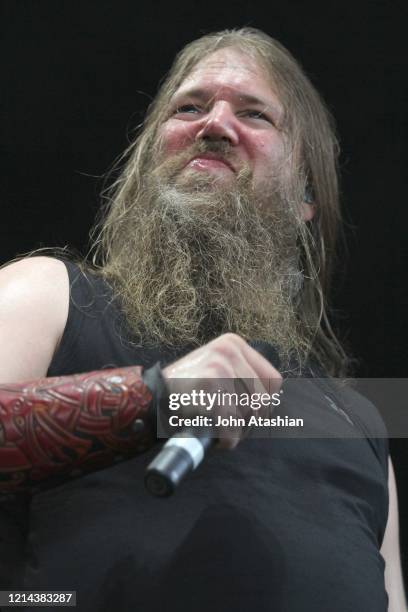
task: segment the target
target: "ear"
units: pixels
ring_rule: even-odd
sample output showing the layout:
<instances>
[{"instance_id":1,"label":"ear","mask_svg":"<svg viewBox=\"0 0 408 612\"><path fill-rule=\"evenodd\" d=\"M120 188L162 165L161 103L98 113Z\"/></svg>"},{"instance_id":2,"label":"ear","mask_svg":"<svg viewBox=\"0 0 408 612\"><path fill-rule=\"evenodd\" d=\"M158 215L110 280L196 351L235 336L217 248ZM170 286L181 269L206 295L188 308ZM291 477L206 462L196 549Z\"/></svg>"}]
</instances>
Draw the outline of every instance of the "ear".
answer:
<instances>
[{"instance_id":1,"label":"ear","mask_svg":"<svg viewBox=\"0 0 408 612\"><path fill-rule=\"evenodd\" d=\"M314 203L313 191L309 179L308 181L305 190L303 201L301 205L301 216L303 221L307 222L313 219L316 211L316 207Z\"/></svg>"},{"instance_id":2,"label":"ear","mask_svg":"<svg viewBox=\"0 0 408 612\"><path fill-rule=\"evenodd\" d=\"M304 201L303 201L301 205L301 216L303 221L306 222L312 220L315 214L316 210L316 206L312 202Z\"/></svg>"}]
</instances>

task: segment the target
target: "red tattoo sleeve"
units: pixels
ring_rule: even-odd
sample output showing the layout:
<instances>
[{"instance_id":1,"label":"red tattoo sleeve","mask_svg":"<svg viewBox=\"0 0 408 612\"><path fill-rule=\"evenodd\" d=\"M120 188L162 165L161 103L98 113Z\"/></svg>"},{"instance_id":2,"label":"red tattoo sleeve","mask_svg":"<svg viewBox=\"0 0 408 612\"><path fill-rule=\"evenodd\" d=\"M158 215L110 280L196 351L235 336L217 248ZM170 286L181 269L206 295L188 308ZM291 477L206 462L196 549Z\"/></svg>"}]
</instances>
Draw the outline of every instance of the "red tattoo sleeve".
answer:
<instances>
[{"instance_id":1,"label":"red tattoo sleeve","mask_svg":"<svg viewBox=\"0 0 408 612\"><path fill-rule=\"evenodd\" d=\"M58 483L61 479L105 467L118 458L125 458L147 449L153 442L153 434L148 423L148 412L152 397L149 389L143 382L140 367L127 367L64 377L46 378L26 383L0 385L0 491L11 492L26 489L35 490ZM135 419L140 419L140 433L135 433L133 425Z\"/></svg>"}]
</instances>

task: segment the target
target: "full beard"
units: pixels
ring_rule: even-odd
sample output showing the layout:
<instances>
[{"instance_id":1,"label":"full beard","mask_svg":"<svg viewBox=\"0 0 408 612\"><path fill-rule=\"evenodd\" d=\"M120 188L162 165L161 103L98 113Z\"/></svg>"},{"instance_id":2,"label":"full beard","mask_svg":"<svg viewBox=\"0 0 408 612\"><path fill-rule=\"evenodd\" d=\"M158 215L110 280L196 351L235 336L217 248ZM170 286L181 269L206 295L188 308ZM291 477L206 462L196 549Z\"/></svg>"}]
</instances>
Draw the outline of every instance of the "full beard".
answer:
<instances>
[{"instance_id":1,"label":"full beard","mask_svg":"<svg viewBox=\"0 0 408 612\"><path fill-rule=\"evenodd\" d=\"M297 320L296 307L302 283L297 242L299 219L293 195L289 193L281 173L268 179L262 189L254 190L250 169L244 167L228 181L215 178L208 173L184 169L185 163L191 156L191 150L165 161L147 176L143 187L132 207L132 217L123 229L120 242L121 246L113 271L112 277L130 328L140 344L161 345L177 348L199 346L226 332L235 332L247 340L262 340L270 342L278 349L282 362L286 364L293 353L300 357L305 351L305 344ZM218 143L205 143L199 149L222 151Z\"/></svg>"}]
</instances>

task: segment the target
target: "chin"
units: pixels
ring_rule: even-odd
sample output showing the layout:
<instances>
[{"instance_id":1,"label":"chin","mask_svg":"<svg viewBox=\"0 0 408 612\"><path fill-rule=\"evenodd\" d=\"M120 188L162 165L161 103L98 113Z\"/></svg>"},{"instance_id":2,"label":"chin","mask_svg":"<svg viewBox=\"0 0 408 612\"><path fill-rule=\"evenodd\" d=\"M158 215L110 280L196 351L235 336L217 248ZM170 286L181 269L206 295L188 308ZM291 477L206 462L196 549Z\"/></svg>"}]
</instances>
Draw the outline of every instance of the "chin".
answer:
<instances>
[{"instance_id":1,"label":"chin","mask_svg":"<svg viewBox=\"0 0 408 612\"><path fill-rule=\"evenodd\" d=\"M236 185L236 177L231 171L227 172L223 170L214 170L210 171L198 170L188 168L183 170L176 179L175 186L191 191L212 190L222 189Z\"/></svg>"}]
</instances>

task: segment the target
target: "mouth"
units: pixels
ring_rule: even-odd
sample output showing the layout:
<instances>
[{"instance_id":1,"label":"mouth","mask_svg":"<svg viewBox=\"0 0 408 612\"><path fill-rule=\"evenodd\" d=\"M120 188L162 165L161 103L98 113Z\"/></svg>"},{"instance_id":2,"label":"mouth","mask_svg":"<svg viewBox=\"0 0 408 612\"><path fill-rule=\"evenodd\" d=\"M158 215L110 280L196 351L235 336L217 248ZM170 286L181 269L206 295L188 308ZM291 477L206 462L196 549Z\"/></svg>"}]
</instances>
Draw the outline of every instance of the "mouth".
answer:
<instances>
[{"instance_id":1,"label":"mouth","mask_svg":"<svg viewBox=\"0 0 408 612\"><path fill-rule=\"evenodd\" d=\"M230 162L221 156L213 153L199 153L187 162L186 167L193 168L199 170L210 170L215 169L228 170L235 173L236 171Z\"/></svg>"}]
</instances>

